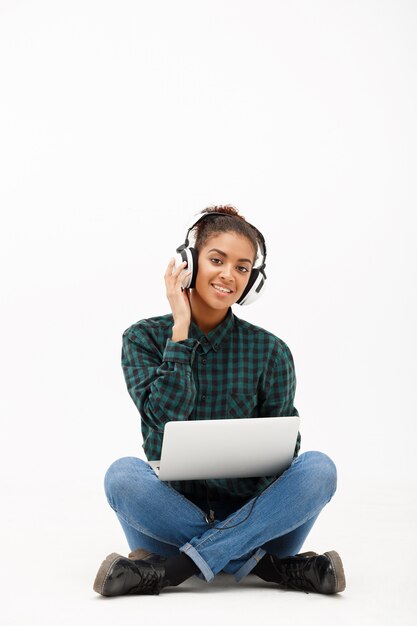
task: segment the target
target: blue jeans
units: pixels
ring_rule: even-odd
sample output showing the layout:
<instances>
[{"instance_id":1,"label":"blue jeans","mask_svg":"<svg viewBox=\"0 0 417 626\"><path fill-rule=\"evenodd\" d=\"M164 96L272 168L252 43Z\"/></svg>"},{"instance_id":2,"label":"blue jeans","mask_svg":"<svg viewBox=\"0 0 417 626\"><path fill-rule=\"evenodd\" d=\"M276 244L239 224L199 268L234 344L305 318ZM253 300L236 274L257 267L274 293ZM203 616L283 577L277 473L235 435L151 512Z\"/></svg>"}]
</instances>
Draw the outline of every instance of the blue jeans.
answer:
<instances>
[{"instance_id":1,"label":"blue jeans","mask_svg":"<svg viewBox=\"0 0 417 626\"><path fill-rule=\"evenodd\" d=\"M265 489L257 499L248 519L245 519L251 509L254 497L238 504L230 502L211 502L215 515L215 521L209 524L206 520L206 506L204 502L193 502L158 478L151 467L141 459L129 457L119 459L110 466L105 477L105 492L110 505L116 513L124 531L131 550L141 547L166 557L174 556L182 552L192 559L200 570L199 577L209 582L221 571L232 574L238 582L251 571L266 552L281 557L297 554L302 546L321 510L330 500L336 490L336 468L332 460L323 453L311 451L301 454L282 475Z\"/></svg>"}]
</instances>

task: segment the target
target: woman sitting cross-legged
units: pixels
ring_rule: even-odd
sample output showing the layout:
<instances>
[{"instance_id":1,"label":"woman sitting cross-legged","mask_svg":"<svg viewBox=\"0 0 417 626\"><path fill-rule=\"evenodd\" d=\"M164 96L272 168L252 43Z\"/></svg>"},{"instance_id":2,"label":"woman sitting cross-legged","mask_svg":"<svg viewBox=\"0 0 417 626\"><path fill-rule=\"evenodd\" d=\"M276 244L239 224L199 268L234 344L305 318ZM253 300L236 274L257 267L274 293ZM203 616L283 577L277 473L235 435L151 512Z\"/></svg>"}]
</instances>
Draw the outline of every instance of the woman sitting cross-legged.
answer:
<instances>
[{"instance_id":1,"label":"woman sitting cross-legged","mask_svg":"<svg viewBox=\"0 0 417 626\"><path fill-rule=\"evenodd\" d=\"M296 382L292 355L287 345L273 333L234 316L232 304L250 304L260 296L266 279L265 272L266 245L262 234L230 206L218 206L204 210L188 232L185 243L177 250L183 261L171 259L164 277L171 314L140 320L123 334L122 366L128 390L140 413L144 450L148 461L160 459L164 425L173 420L242 419L250 417L297 416L294 400ZM238 582L250 573L282 588L329 594L340 592L346 587L341 557L334 550L320 554L300 551L321 510L329 502L336 490L336 467L325 453L311 451L299 454L301 437L298 433L292 463L281 475L256 478L238 478L166 482L160 480L150 465L139 458L127 457L115 461L106 472L105 489L108 501L118 517L132 552L127 558L113 552L103 561L94 583L94 590L105 596L132 594L159 594L163 588L177 586L195 574L209 583L221 571L232 574ZM189 248L188 235L192 227L196 232L194 248ZM256 266L259 249L262 255L262 265Z\"/></svg>"}]
</instances>

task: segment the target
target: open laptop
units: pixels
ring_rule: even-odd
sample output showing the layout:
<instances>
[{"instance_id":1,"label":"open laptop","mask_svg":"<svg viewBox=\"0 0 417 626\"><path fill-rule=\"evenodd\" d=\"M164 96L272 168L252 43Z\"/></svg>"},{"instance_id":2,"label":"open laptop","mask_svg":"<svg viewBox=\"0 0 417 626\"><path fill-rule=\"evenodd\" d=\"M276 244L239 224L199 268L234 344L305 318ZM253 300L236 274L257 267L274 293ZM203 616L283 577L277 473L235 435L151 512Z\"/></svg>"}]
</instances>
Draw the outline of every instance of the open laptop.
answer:
<instances>
[{"instance_id":1,"label":"open laptop","mask_svg":"<svg viewBox=\"0 0 417 626\"><path fill-rule=\"evenodd\" d=\"M160 479L165 481L270 476L281 474L292 462L299 428L300 418L296 416L264 417L241 419L226 419L166 422L160 461L148 461Z\"/></svg>"}]
</instances>

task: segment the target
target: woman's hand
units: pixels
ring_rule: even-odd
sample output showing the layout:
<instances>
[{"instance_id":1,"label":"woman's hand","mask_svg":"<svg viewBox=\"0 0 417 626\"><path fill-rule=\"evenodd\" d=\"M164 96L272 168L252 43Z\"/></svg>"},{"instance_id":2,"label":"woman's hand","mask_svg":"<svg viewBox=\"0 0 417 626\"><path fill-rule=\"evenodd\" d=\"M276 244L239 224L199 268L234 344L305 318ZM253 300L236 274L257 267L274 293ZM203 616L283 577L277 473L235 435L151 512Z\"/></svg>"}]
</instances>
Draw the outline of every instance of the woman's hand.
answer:
<instances>
[{"instance_id":1,"label":"woman's hand","mask_svg":"<svg viewBox=\"0 0 417 626\"><path fill-rule=\"evenodd\" d=\"M193 272L189 271L184 273L185 266L188 265L186 261L182 262L175 270L175 260L173 257L168 265L164 276L166 287L166 293L172 312L175 326L186 326L187 330L191 321L191 309L188 294L189 289L182 289L182 282Z\"/></svg>"}]
</instances>

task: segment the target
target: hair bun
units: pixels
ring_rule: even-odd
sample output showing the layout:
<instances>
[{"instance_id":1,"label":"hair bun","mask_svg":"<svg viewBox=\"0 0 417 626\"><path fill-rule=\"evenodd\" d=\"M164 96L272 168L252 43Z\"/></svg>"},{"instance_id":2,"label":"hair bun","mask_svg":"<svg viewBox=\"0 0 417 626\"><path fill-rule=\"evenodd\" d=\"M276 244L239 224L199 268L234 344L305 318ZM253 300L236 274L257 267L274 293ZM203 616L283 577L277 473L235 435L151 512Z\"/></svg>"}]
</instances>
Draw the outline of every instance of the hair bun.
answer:
<instances>
[{"instance_id":1,"label":"hair bun","mask_svg":"<svg viewBox=\"0 0 417 626\"><path fill-rule=\"evenodd\" d=\"M201 213L205 213L209 214L213 212L221 213L228 216L236 217L244 221L245 219L238 211L233 205L228 204L226 205L213 205L204 209Z\"/></svg>"}]
</instances>

